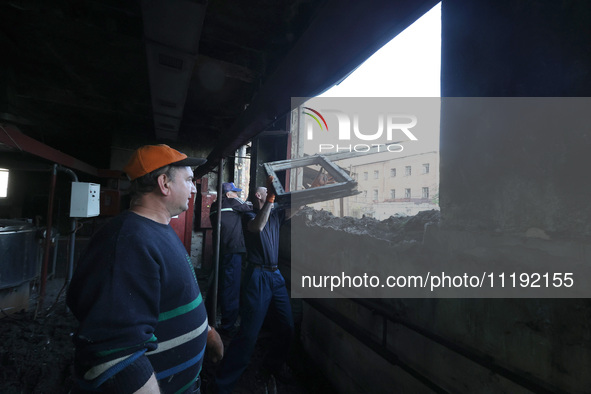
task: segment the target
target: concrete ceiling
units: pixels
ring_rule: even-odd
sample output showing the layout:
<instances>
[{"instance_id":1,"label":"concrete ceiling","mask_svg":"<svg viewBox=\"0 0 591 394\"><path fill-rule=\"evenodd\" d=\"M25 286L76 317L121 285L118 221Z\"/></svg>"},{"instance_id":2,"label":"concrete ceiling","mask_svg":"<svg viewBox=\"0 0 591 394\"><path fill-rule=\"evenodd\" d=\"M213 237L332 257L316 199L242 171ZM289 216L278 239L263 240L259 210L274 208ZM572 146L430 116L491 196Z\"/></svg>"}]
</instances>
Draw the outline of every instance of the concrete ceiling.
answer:
<instances>
[{"instance_id":1,"label":"concrete ceiling","mask_svg":"<svg viewBox=\"0 0 591 394\"><path fill-rule=\"evenodd\" d=\"M326 0L214 0L209 2L184 0L147 0L122 2L113 0L10 0L0 2L0 123L15 125L25 134L67 154L101 168L107 168L110 146L130 146L154 142L182 143L208 153L212 162L230 152L289 111L289 98L316 94L340 80L382 45L435 5L437 1L398 1L376 0L365 2Z\"/></svg>"}]
</instances>

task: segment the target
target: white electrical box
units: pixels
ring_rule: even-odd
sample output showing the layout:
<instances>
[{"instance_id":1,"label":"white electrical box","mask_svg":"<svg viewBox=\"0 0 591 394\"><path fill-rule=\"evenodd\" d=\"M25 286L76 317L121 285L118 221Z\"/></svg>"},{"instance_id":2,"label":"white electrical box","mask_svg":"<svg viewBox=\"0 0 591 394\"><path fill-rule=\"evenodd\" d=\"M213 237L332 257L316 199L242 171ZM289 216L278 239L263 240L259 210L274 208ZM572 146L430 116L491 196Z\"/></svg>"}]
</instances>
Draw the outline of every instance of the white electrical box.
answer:
<instances>
[{"instance_id":1,"label":"white electrical box","mask_svg":"<svg viewBox=\"0 0 591 394\"><path fill-rule=\"evenodd\" d=\"M78 217L82 218L87 217L94 217L100 214L100 184L77 182L72 182L71 200L70 209L70 217Z\"/></svg>"}]
</instances>

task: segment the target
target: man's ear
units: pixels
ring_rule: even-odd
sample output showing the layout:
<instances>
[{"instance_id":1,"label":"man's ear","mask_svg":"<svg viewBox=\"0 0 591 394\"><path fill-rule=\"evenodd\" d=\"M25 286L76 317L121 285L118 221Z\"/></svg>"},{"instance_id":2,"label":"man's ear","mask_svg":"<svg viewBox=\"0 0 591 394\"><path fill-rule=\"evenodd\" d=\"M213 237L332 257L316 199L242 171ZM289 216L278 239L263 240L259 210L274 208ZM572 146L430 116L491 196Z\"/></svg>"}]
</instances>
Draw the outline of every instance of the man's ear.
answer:
<instances>
[{"instance_id":1,"label":"man's ear","mask_svg":"<svg viewBox=\"0 0 591 394\"><path fill-rule=\"evenodd\" d=\"M166 196L170 194L170 178L165 174L160 174L157 179L158 183L158 187L161 193Z\"/></svg>"},{"instance_id":2,"label":"man's ear","mask_svg":"<svg viewBox=\"0 0 591 394\"><path fill-rule=\"evenodd\" d=\"M259 201L261 198L261 194L258 192L257 193L256 191L255 196Z\"/></svg>"}]
</instances>

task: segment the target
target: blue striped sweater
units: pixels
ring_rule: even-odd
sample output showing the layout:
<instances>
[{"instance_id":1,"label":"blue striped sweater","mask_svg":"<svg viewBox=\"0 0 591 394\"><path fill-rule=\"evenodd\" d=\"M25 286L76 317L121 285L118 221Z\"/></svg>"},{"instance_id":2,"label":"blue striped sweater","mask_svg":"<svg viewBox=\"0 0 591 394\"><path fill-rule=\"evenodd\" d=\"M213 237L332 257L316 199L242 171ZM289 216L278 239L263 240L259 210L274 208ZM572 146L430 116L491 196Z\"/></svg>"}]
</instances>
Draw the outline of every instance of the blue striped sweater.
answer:
<instances>
[{"instance_id":1,"label":"blue striped sweater","mask_svg":"<svg viewBox=\"0 0 591 394\"><path fill-rule=\"evenodd\" d=\"M183 393L197 380L202 364L208 329L207 315L190 259L178 236L170 226L158 223L131 212L125 212L111 220L93 237L79 261L68 291L67 304L81 324L73 340L76 348L75 369L79 386L87 391L132 392L145 383L151 374L155 373L162 393Z\"/></svg>"}]
</instances>

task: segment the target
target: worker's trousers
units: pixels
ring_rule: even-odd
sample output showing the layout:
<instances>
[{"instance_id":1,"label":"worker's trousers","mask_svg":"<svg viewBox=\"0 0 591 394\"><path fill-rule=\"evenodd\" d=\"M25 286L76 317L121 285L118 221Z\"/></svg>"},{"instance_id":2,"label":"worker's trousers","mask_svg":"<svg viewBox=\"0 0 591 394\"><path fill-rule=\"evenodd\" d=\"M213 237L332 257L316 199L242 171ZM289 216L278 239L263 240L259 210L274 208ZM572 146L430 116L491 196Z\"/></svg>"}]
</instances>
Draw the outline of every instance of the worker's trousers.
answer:
<instances>
[{"instance_id":1,"label":"worker's trousers","mask_svg":"<svg viewBox=\"0 0 591 394\"><path fill-rule=\"evenodd\" d=\"M231 332L237 319L239 311L240 288L242 265L242 254L226 254L222 256L220 282L219 297L221 316L221 322L220 329L227 332Z\"/></svg>"},{"instance_id":2,"label":"worker's trousers","mask_svg":"<svg viewBox=\"0 0 591 394\"><path fill-rule=\"evenodd\" d=\"M268 322L272 331L272 337L268 352L263 363L263 367L267 368L271 373L282 366L287 357L294 329L293 319L290 302L284 279L279 270L273 272L249 266L245 275L240 310L241 321L239 331L230 344L216 375L216 384L218 393L230 393L249 363L254 350L259 332L268 313Z\"/></svg>"}]
</instances>

